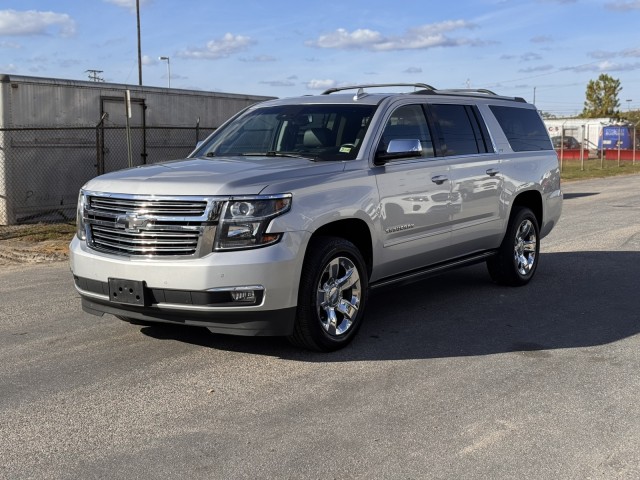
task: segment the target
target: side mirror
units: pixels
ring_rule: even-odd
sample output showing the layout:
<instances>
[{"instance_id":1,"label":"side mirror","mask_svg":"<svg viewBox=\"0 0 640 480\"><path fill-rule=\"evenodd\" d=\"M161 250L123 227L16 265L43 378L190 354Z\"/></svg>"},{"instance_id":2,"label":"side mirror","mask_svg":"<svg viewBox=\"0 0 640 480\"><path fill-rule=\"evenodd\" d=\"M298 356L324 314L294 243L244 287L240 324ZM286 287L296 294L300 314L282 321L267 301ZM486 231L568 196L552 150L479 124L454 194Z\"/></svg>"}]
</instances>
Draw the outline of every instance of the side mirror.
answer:
<instances>
[{"instance_id":1,"label":"side mirror","mask_svg":"<svg viewBox=\"0 0 640 480\"><path fill-rule=\"evenodd\" d=\"M418 157L422 156L422 147L419 139L392 139L388 145L386 151L377 153L374 161L375 165L384 165L387 161L396 159Z\"/></svg>"}]
</instances>

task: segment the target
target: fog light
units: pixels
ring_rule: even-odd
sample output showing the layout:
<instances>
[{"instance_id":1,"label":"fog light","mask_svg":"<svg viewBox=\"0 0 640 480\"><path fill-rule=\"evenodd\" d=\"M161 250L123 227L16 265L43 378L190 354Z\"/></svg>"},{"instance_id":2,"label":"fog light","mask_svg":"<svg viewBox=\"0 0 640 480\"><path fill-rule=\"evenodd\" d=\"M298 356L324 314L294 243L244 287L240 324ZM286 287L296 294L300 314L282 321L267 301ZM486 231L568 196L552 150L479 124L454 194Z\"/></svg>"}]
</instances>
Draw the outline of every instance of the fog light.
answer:
<instances>
[{"instance_id":1,"label":"fog light","mask_svg":"<svg viewBox=\"0 0 640 480\"><path fill-rule=\"evenodd\" d=\"M232 299L236 302L255 303L256 299L255 292L253 291L232 291L231 294Z\"/></svg>"}]
</instances>

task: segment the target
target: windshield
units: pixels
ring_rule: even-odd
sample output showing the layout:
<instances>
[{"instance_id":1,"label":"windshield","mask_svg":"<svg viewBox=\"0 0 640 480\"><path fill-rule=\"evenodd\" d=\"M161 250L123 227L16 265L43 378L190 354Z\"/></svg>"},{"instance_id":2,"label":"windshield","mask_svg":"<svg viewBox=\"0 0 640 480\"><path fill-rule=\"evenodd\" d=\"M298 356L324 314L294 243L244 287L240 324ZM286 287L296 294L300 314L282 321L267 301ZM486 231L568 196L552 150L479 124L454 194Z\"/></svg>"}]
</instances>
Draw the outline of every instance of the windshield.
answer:
<instances>
[{"instance_id":1,"label":"windshield","mask_svg":"<svg viewBox=\"0 0 640 480\"><path fill-rule=\"evenodd\" d=\"M351 160L356 158L372 116L376 107L372 105L285 105L257 108L246 113L216 132L195 154L209 157L242 155L247 156L289 156L310 158L316 160Z\"/></svg>"}]
</instances>

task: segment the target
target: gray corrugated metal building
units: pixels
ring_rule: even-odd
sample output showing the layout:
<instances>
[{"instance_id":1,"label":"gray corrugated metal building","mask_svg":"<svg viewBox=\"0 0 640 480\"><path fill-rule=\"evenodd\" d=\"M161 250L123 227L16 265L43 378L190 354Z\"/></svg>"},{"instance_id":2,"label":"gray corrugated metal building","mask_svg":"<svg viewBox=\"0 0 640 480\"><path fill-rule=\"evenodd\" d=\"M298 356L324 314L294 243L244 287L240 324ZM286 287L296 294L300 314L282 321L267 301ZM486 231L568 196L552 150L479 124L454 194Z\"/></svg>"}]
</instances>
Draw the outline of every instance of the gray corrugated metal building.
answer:
<instances>
[{"instance_id":1,"label":"gray corrugated metal building","mask_svg":"<svg viewBox=\"0 0 640 480\"><path fill-rule=\"evenodd\" d=\"M127 148L122 134L114 135L116 131L124 132L126 121L125 92L129 89L131 101L131 116L129 122L133 133L131 137L132 164L137 165L183 157L195 144L198 138L190 131L186 138L179 129L202 129L203 135L218 127L227 119L245 107L273 97L188 90L0 74L0 226L46 217L47 212L56 211L71 215L74 209L78 190L87 180L98 174L128 166Z\"/></svg>"}]
</instances>

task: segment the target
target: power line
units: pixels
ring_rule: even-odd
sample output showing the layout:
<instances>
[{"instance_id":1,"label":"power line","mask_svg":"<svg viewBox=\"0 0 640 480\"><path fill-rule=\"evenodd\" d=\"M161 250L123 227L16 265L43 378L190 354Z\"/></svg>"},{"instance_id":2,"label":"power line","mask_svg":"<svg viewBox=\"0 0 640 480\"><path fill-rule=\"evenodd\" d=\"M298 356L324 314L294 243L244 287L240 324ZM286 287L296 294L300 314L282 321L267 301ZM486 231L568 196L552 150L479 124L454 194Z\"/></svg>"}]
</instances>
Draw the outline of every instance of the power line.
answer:
<instances>
[{"instance_id":1,"label":"power line","mask_svg":"<svg viewBox=\"0 0 640 480\"><path fill-rule=\"evenodd\" d=\"M97 70L89 69L84 72L89 74L88 77L91 81L98 82L104 82L103 78L98 75L104 72L101 70Z\"/></svg>"}]
</instances>

